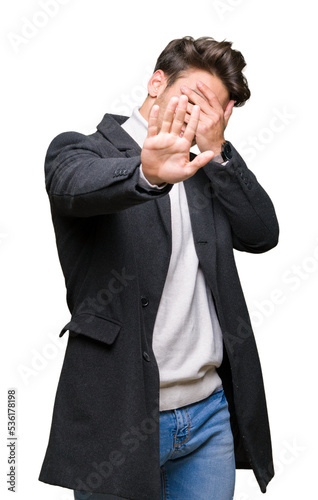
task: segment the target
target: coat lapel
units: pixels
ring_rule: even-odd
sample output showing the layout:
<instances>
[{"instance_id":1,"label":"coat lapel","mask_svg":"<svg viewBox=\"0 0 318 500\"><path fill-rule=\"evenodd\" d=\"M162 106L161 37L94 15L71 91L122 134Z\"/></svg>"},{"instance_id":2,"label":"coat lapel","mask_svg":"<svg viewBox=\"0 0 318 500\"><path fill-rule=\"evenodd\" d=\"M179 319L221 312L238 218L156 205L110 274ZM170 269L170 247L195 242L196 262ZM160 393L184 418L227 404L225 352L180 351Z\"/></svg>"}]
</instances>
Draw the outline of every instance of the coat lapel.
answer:
<instances>
[{"instance_id":1,"label":"coat lapel","mask_svg":"<svg viewBox=\"0 0 318 500\"><path fill-rule=\"evenodd\" d=\"M201 266L210 286L215 286L216 282L216 237L213 213L213 205L211 187L211 183L202 169L199 169L195 175L184 181L184 184L186 192L195 247Z\"/></svg>"},{"instance_id":2,"label":"coat lapel","mask_svg":"<svg viewBox=\"0 0 318 500\"><path fill-rule=\"evenodd\" d=\"M134 140L121 126L129 117L116 115L106 114L103 119L97 127L98 131L124 155L128 157L139 155L141 150L138 144Z\"/></svg>"}]
</instances>

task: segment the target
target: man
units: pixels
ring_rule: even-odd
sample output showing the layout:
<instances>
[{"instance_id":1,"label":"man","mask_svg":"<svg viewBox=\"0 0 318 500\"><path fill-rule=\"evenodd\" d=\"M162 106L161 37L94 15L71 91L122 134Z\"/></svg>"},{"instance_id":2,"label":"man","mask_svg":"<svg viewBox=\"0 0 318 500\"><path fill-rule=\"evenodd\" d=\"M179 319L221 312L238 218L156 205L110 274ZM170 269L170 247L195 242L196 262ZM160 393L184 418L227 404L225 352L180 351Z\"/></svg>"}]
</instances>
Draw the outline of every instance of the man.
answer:
<instances>
[{"instance_id":1,"label":"man","mask_svg":"<svg viewBox=\"0 0 318 500\"><path fill-rule=\"evenodd\" d=\"M62 329L60 336L69 330L68 343L55 401L50 437L39 480L73 489L76 499L125 498L135 500L181 499L186 500L230 500L234 496L235 468L252 468L263 493L274 473L265 397L260 364L250 321L234 262L233 249L255 253L266 252L278 243L278 225L272 202L230 142L224 140L224 132L234 106L242 106L251 94L242 71L246 63L241 53L232 49L230 42L217 42L210 37L186 38L171 41L161 54L148 85L148 96L140 108L136 108L130 118L107 114L91 136L70 132L59 135L50 145L46 159L46 185L50 200L59 256L66 281L68 305L72 315L71 321ZM189 154L192 144L197 144L201 154Z\"/></svg>"}]
</instances>

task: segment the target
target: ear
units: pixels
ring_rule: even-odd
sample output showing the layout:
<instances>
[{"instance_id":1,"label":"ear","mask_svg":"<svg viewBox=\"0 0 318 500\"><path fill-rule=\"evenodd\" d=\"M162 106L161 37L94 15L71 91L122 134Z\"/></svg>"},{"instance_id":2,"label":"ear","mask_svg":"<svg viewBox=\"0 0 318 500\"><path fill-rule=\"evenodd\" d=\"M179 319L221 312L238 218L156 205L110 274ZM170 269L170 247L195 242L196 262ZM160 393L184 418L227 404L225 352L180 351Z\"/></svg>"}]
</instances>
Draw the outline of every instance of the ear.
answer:
<instances>
[{"instance_id":1,"label":"ear","mask_svg":"<svg viewBox=\"0 0 318 500\"><path fill-rule=\"evenodd\" d=\"M157 70L152 76L149 81L148 84L148 93L151 97L156 98L163 92L166 87L167 83L167 80L165 75L163 71L161 70Z\"/></svg>"},{"instance_id":2,"label":"ear","mask_svg":"<svg viewBox=\"0 0 318 500\"><path fill-rule=\"evenodd\" d=\"M224 112L225 126L226 127L228 123L228 122L233 110L235 102L234 100L230 100L227 105Z\"/></svg>"}]
</instances>

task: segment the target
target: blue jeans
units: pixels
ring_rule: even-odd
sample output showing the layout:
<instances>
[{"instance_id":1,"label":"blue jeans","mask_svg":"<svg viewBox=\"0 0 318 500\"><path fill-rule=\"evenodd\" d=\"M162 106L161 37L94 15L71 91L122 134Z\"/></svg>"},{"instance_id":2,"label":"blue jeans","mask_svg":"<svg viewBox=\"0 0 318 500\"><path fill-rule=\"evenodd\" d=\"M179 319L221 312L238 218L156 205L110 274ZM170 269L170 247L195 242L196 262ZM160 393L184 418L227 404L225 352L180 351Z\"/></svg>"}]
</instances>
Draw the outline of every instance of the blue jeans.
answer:
<instances>
[{"instance_id":1,"label":"blue jeans","mask_svg":"<svg viewBox=\"0 0 318 500\"><path fill-rule=\"evenodd\" d=\"M161 500L232 500L234 495L235 477L235 464L233 438L230 426L228 406L222 387L203 400L177 409L160 412L160 455L161 477ZM87 500L114 500L121 497L104 494L92 494ZM80 500L88 496L82 497L80 492L74 492L75 500Z\"/></svg>"}]
</instances>

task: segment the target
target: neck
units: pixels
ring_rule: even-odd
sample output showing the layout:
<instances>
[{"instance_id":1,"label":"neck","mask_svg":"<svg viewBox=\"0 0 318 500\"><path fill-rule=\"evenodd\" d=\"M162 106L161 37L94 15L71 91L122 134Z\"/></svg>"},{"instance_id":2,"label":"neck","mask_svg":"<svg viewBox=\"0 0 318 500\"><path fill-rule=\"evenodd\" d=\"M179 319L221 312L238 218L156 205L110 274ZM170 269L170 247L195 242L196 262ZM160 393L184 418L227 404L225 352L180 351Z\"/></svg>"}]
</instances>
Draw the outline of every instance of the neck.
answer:
<instances>
[{"instance_id":1,"label":"neck","mask_svg":"<svg viewBox=\"0 0 318 500\"><path fill-rule=\"evenodd\" d=\"M142 105L139 110L140 113L146 121L148 121L150 112L154 104L156 99L155 99L150 96L148 96Z\"/></svg>"}]
</instances>

